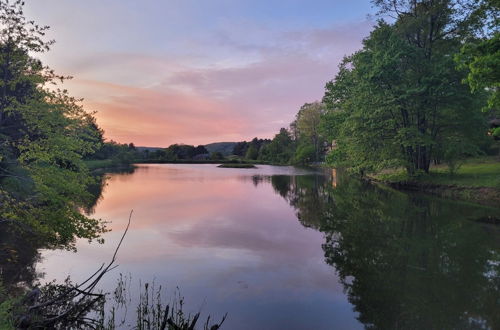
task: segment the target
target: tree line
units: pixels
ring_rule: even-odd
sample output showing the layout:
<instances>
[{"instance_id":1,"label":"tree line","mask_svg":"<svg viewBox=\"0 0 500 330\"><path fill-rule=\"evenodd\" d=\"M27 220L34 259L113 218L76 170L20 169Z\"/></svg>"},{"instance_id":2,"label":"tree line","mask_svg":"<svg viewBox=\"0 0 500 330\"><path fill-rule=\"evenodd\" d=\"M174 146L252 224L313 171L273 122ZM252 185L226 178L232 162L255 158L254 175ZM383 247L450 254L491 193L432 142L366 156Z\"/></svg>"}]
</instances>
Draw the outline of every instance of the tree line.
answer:
<instances>
[{"instance_id":1,"label":"tree line","mask_svg":"<svg viewBox=\"0 0 500 330\"><path fill-rule=\"evenodd\" d=\"M500 64L499 3L494 0L468 1L438 0L373 0L379 11L380 18L368 37L363 40L362 49L344 58L334 79L326 83L323 101L304 105L289 128L282 128L262 153L261 158L276 163L308 163L325 159L327 164L338 167L345 167L356 173L363 174L387 168L404 167L409 175L428 173L431 163L446 163L453 172L464 158L481 154L498 152L500 136L500 111L499 102Z\"/></svg>"},{"instance_id":2,"label":"tree line","mask_svg":"<svg viewBox=\"0 0 500 330\"><path fill-rule=\"evenodd\" d=\"M452 169L461 158L479 154L489 149L492 139L488 138L487 118L498 113L497 95L500 49L492 47L484 50L489 60L478 65L479 59L474 53L479 46L498 40L498 3L493 1L412 1L376 0L375 4L380 8L380 13L393 17L391 22L380 20L370 34L363 42L363 48L342 61L337 76L326 85L326 93L323 101L327 107L325 115L325 134L329 140L335 140L339 147L327 158L332 164L354 168L360 173L379 170L386 167L404 167L410 175L428 172L432 162L446 162ZM475 67L481 67L481 73Z\"/></svg>"}]
</instances>

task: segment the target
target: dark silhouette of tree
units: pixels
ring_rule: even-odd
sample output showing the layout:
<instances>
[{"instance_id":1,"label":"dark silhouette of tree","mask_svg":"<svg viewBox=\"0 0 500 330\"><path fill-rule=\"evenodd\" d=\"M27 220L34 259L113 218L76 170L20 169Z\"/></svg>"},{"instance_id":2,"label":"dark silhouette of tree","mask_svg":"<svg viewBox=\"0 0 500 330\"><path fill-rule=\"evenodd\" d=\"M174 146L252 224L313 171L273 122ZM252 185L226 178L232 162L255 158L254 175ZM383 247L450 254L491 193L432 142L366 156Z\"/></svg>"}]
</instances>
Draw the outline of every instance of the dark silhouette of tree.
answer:
<instances>
[{"instance_id":1,"label":"dark silhouette of tree","mask_svg":"<svg viewBox=\"0 0 500 330\"><path fill-rule=\"evenodd\" d=\"M349 300L359 314L358 319L369 329L458 329L497 328L500 324L498 298L500 294L500 248L495 230L470 221L492 215L497 211L455 202L415 194L408 194L380 188L358 180L342 178L334 185L322 176L272 176L271 181L276 192L286 199L297 211L298 220L305 226L318 229L325 234L324 252L326 262L335 268Z\"/></svg>"}]
</instances>

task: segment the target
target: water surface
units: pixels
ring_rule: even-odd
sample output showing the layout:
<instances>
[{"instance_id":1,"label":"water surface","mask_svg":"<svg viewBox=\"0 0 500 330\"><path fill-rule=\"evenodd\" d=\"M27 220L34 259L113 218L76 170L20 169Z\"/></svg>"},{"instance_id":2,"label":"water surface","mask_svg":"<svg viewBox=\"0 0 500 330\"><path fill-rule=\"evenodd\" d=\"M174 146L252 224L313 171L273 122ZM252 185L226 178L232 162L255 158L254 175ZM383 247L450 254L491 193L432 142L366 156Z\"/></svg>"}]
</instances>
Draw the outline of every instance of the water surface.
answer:
<instances>
[{"instance_id":1,"label":"water surface","mask_svg":"<svg viewBox=\"0 0 500 330\"><path fill-rule=\"evenodd\" d=\"M119 268L102 280L102 289L113 290L119 272L132 276L131 288L138 287L138 281L154 281L172 294L178 286L186 302L186 309L219 318L228 313L224 329L360 329L367 327L385 329L428 328L499 328L500 237L498 228L475 221L499 214L497 210L380 188L354 180L341 179L337 174L286 167L260 166L256 169L223 169L211 164L203 165L140 165L133 173L111 174L92 215L108 221L112 231L105 235L105 244L77 242L78 251L44 250L36 271L45 272L45 279L63 279L69 275L76 281L86 278L102 263L109 260L126 225L130 211L134 210L131 228L119 253Z\"/></svg>"}]
</instances>

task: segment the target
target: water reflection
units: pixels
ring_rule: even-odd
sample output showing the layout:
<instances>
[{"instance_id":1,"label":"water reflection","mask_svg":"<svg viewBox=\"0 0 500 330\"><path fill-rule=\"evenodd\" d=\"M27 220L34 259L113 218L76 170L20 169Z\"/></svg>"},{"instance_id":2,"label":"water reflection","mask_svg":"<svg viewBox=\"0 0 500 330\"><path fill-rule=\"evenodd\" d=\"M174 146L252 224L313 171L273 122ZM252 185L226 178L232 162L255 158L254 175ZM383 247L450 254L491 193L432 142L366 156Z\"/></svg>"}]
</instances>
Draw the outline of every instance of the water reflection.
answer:
<instances>
[{"instance_id":1,"label":"water reflection","mask_svg":"<svg viewBox=\"0 0 500 330\"><path fill-rule=\"evenodd\" d=\"M499 211L413 194L406 194L348 179L340 173L313 171L288 167L261 166L257 169L221 169L211 165L148 165L139 167L133 174L109 174L96 191L103 191L102 198L96 198L97 206L89 208L97 217L111 221L112 232L105 234L106 245L77 242L78 253L45 250L38 269L47 272L46 278L85 277L94 266L108 260L125 225L130 209L134 209L134 222L119 255L120 271L144 280L155 278L157 283L171 287L179 286L192 310L202 309L217 318L228 312L227 329L350 329L363 327L382 329L423 328L499 328L499 234L497 228L470 221L494 214ZM103 289L114 287L115 279L109 278L103 282Z\"/></svg>"},{"instance_id":2,"label":"water reflection","mask_svg":"<svg viewBox=\"0 0 500 330\"><path fill-rule=\"evenodd\" d=\"M471 221L494 211L489 209L412 194L405 194L352 180L327 186L319 177L273 177L272 182L274 189L297 209L299 219L304 225L316 228L325 234L324 252L326 262L335 268L351 303L359 314L358 318L367 328L384 329L479 329L500 329L500 234L498 228L480 225Z\"/></svg>"},{"instance_id":3,"label":"water reflection","mask_svg":"<svg viewBox=\"0 0 500 330\"><path fill-rule=\"evenodd\" d=\"M35 264L40 261L40 256L38 249L42 246L33 237L17 226L6 223L0 224L0 279L2 286L10 291L23 287L31 287L35 281L39 278L40 274L35 271Z\"/></svg>"},{"instance_id":4,"label":"water reflection","mask_svg":"<svg viewBox=\"0 0 500 330\"><path fill-rule=\"evenodd\" d=\"M95 208L103 198L104 191L107 185L107 182L111 175L115 174L119 174L121 176L125 176L130 175L134 173L136 168L133 166L128 166L126 167L111 169L94 171L93 174L94 181L88 188L88 192L90 193L91 197L83 208L84 214L91 215L95 213Z\"/></svg>"},{"instance_id":5,"label":"water reflection","mask_svg":"<svg viewBox=\"0 0 500 330\"><path fill-rule=\"evenodd\" d=\"M77 254L60 251L43 251L44 260L37 268L45 271L47 279L63 279L67 274L76 280L83 279L94 266L108 260L125 225L130 208L135 210L132 225L119 254L119 271L145 281L153 279L159 284L171 289L179 286L187 304L187 310L197 311L203 305L203 312L219 319L228 311L227 329L304 329L312 326L316 329L330 329L335 323L346 329L359 327L354 314L331 267L324 263L321 247L323 236L318 231L304 228L297 220L294 210L275 192L269 180L274 175L305 175L313 172L285 167L265 167L249 170L220 169L213 165L150 165L139 167L133 175L110 174L102 199L95 208L95 217L113 221L111 227L113 231L105 235L106 244L100 246L79 241ZM104 289L114 288L116 278L106 277L101 284ZM253 177L267 177L263 181Z\"/></svg>"},{"instance_id":6,"label":"water reflection","mask_svg":"<svg viewBox=\"0 0 500 330\"><path fill-rule=\"evenodd\" d=\"M73 250L75 242L72 240L67 241L63 244L56 243L49 241L41 235L35 235L29 226L17 223L4 222L0 224L0 281L2 286L9 291L17 290L26 287L33 287L44 274L40 272L36 272L36 264L41 261L39 250L46 249L62 249ZM94 182L89 188L91 196L83 207L83 211L88 215L93 214L98 203L102 200L104 191L111 174L129 175L134 173L134 167L129 167L106 172L96 172L94 176Z\"/></svg>"}]
</instances>

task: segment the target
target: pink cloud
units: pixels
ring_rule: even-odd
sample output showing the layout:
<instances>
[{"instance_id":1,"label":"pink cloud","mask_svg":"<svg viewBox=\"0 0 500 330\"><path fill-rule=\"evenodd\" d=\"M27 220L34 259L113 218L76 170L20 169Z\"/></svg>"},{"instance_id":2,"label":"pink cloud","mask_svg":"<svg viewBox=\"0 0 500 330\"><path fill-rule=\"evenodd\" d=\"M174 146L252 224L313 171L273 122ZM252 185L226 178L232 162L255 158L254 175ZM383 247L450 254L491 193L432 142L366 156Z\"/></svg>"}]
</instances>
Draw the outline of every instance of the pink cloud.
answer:
<instances>
[{"instance_id":1,"label":"pink cloud","mask_svg":"<svg viewBox=\"0 0 500 330\"><path fill-rule=\"evenodd\" d=\"M71 83L77 95L86 97L86 107L98 111L97 117L108 138L123 142L133 142L138 145L165 146L174 143L203 144L218 141L230 141L247 140L257 136L264 138L271 138L279 129L292 121L297 111L303 103L322 99L325 82L333 78L342 57L355 51L371 26L370 21L352 25L323 29L298 31L283 33L273 46L265 45L239 45L228 37L219 40L219 47L235 48L239 52L247 46L255 56L253 60L245 63L222 63L210 65L201 65L193 58L180 58L126 54L112 54L75 64L75 68L81 72L80 78Z\"/></svg>"},{"instance_id":2,"label":"pink cloud","mask_svg":"<svg viewBox=\"0 0 500 330\"><path fill-rule=\"evenodd\" d=\"M240 131L244 130L245 124L236 114L231 113L231 109L226 105L202 96L180 92L166 91L161 92L153 90L96 82L84 81L79 84L91 85L85 87L98 89L102 92L109 93L108 97L97 101L87 100L85 104L86 108L96 110L98 122L105 130L108 138L123 142L132 141L139 145L148 145L165 146L177 142L192 143L196 144L205 139L214 139L220 136L231 139L237 138Z\"/></svg>"}]
</instances>

